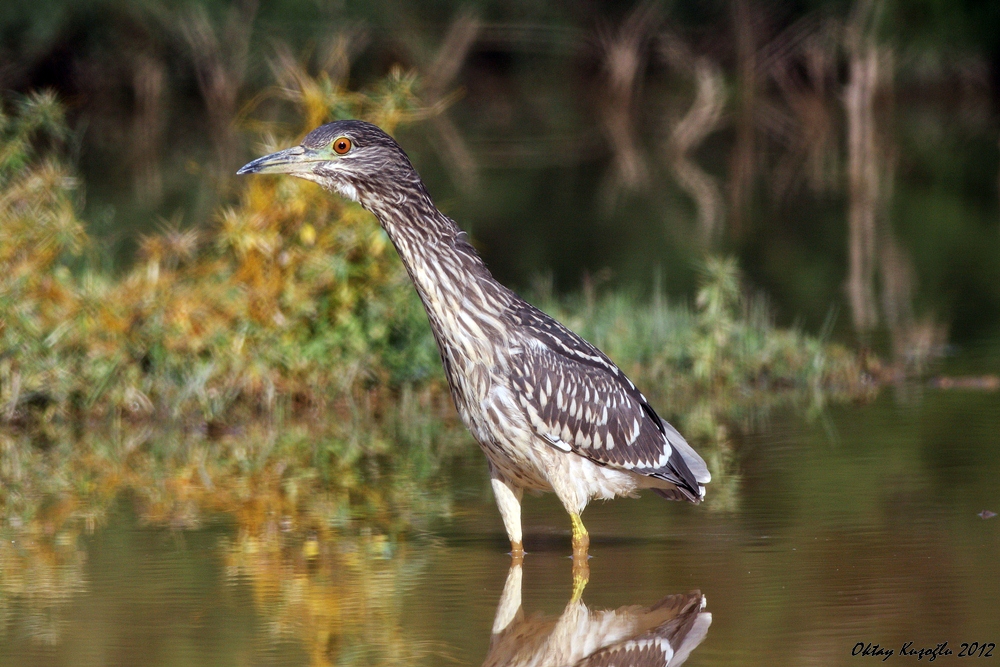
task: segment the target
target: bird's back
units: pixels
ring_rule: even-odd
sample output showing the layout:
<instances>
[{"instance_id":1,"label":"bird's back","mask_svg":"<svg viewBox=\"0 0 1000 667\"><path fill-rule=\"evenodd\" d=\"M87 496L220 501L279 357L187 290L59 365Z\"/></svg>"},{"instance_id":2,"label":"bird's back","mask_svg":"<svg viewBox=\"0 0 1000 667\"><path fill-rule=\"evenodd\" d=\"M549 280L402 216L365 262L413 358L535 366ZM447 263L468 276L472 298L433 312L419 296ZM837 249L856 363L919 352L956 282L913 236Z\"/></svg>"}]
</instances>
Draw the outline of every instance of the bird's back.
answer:
<instances>
[{"instance_id":1,"label":"bird's back","mask_svg":"<svg viewBox=\"0 0 1000 667\"><path fill-rule=\"evenodd\" d=\"M710 476L704 462L675 429L659 417L644 396L619 368L598 349L543 312L518 298L505 313L515 331L510 380L523 410L540 437L554 448L583 457L601 466L660 479L675 486L682 497L695 502L700 500Z\"/></svg>"}]
</instances>

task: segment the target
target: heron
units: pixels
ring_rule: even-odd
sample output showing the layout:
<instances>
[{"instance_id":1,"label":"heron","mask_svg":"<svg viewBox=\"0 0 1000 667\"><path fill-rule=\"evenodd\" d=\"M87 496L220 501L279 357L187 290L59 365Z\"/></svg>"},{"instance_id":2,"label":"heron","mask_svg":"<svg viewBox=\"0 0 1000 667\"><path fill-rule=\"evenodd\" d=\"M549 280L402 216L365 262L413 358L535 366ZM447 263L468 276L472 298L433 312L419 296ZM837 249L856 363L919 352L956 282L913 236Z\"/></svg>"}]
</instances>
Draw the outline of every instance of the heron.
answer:
<instances>
[{"instance_id":1,"label":"heron","mask_svg":"<svg viewBox=\"0 0 1000 667\"><path fill-rule=\"evenodd\" d=\"M706 610L706 600L700 591L667 596L652 606L631 605L612 610L591 610L575 593L557 620L538 614L526 616L521 606L522 566L517 563L511 567L495 614L489 649L482 667L605 667L617 665L623 667L679 667L704 640L712 621L712 614Z\"/></svg>"},{"instance_id":2,"label":"heron","mask_svg":"<svg viewBox=\"0 0 1000 667\"><path fill-rule=\"evenodd\" d=\"M520 506L524 491L553 491L571 517L573 557L586 559L590 539L580 515L591 500L634 495L647 488L667 499L701 503L711 477L705 462L673 426L659 417L642 393L603 352L496 281L462 229L437 208L404 150L378 126L358 120L340 120L317 127L296 146L261 157L243 166L237 174L287 174L311 181L360 205L376 217L396 249L426 310L457 412L487 457L493 493L515 558L524 557Z\"/></svg>"}]
</instances>

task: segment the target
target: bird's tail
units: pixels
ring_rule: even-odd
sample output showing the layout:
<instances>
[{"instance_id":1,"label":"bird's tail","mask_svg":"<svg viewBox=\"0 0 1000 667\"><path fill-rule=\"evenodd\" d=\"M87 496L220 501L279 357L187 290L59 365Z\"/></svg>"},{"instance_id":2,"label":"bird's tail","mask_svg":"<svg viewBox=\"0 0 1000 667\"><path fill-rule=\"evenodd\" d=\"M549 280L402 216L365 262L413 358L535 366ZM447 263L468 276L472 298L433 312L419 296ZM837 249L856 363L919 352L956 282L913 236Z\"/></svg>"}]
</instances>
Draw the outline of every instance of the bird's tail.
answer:
<instances>
[{"instance_id":1,"label":"bird's tail","mask_svg":"<svg viewBox=\"0 0 1000 667\"><path fill-rule=\"evenodd\" d=\"M667 500L688 501L697 504L701 502L705 495L705 485L711 480L711 476L703 459L673 426L661 419L665 437L671 449L666 465L657 470L643 471L647 475L669 482L672 486L651 489L656 493Z\"/></svg>"},{"instance_id":2,"label":"bird's tail","mask_svg":"<svg viewBox=\"0 0 1000 667\"><path fill-rule=\"evenodd\" d=\"M689 445L684 437L670 424L666 421L661 419L668 442L681 456L697 482L701 485L708 484L711 480L711 475L703 458Z\"/></svg>"},{"instance_id":3,"label":"bird's tail","mask_svg":"<svg viewBox=\"0 0 1000 667\"><path fill-rule=\"evenodd\" d=\"M685 488L677 486L667 488L661 488L653 487L651 490L664 499L674 501L687 501L698 505L704 497L704 487L699 485L699 495L695 495L689 490Z\"/></svg>"}]
</instances>

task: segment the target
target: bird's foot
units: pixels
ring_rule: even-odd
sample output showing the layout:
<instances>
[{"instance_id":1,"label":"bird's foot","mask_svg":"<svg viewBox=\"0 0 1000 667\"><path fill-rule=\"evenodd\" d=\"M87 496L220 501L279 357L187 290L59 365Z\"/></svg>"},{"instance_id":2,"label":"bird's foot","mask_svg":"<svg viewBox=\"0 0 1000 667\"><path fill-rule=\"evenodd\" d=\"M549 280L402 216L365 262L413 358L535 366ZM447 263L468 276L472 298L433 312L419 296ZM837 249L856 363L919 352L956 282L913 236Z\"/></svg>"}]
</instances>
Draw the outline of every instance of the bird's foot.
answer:
<instances>
[{"instance_id":1,"label":"bird's foot","mask_svg":"<svg viewBox=\"0 0 1000 667\"><path fill-rule=\"evenodd\" d=\"M518 541L516 542L511 542L511 550L510 555L512 559L512 567L523 565L523 560L525 553L522 542Z\"/></svg>"}]
</instances>

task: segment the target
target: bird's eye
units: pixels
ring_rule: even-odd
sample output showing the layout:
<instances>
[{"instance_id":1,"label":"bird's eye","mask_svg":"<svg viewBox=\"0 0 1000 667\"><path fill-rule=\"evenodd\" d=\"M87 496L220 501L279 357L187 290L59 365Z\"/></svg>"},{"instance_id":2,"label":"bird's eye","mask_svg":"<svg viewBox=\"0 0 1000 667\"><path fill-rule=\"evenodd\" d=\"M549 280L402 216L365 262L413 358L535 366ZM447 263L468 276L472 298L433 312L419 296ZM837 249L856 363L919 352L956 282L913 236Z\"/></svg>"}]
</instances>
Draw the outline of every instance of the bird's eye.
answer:
<instances>
[{"instance_id":1,"label":"bird's eye","mask_svg":"<svg viewBox=\"0 0 1000 667\"><path fill-rule=\"evenodd\" d=\"M333 143L333 150L338 154L342 155L347 153L351 150L352 144L351 140L346 137L338 137Z\"/></svg>"}]
</instances>

